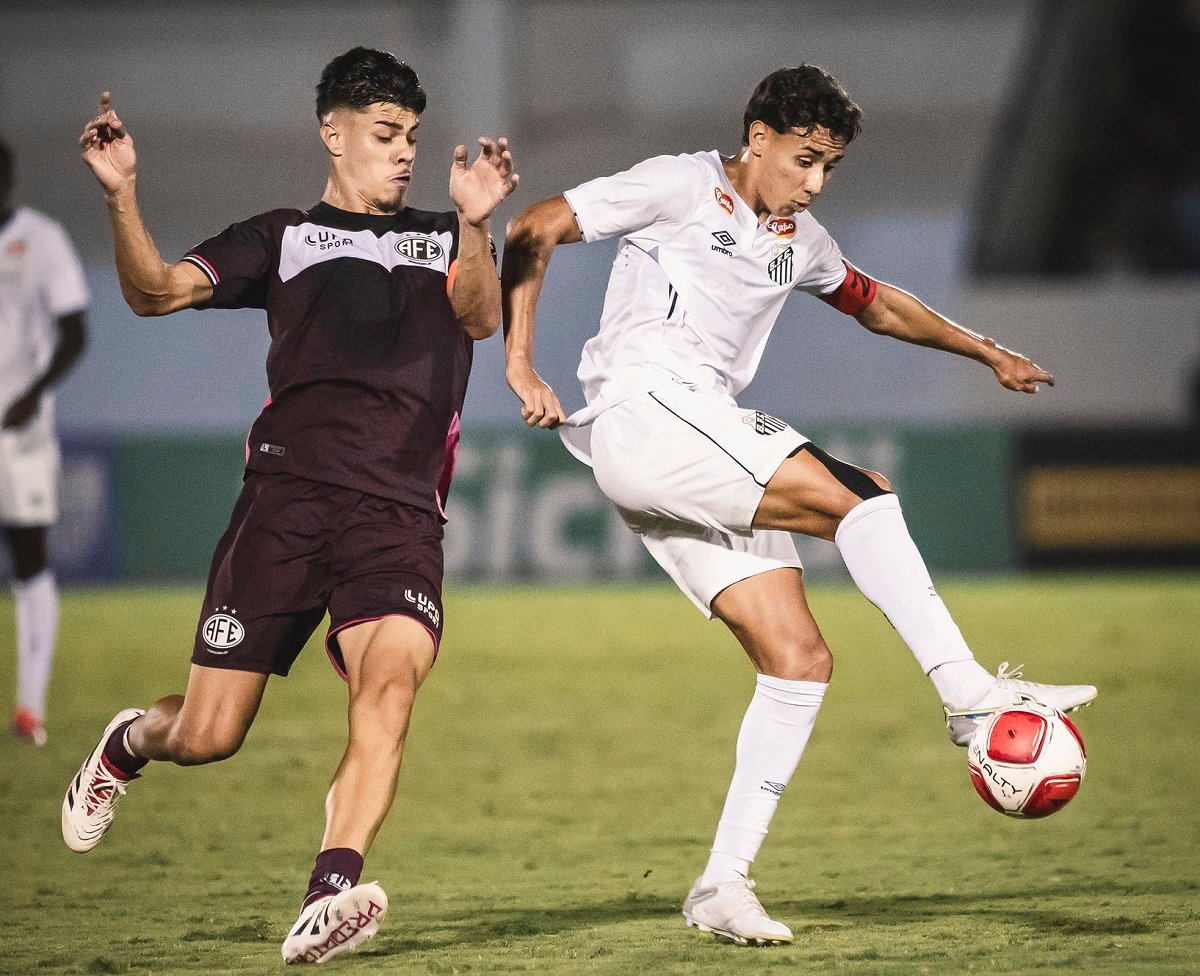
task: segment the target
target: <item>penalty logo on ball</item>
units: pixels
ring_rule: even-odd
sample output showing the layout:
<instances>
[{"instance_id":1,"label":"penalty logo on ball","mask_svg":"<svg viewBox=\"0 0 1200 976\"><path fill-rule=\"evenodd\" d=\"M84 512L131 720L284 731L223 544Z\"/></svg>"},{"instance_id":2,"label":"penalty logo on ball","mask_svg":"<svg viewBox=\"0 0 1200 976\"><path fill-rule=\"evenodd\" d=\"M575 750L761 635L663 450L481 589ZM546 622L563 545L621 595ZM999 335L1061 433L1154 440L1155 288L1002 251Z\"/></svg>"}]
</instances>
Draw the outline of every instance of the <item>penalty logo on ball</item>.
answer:
<instances>
[{"instance_id":1,"label":"penalty logo on ball","mask_svg":"<svg viewBox=\"0 0 1200 976\"><path fill-rule=\"evenodd\" d=\"M1006 815L1023 818L1041 818L1057 812L1077 794L1086 770L1086 749L1078 729L1065 715L1052 707L1034 701L999 710L981 723L971 740L968 750L968 766L974 788L989 806Z\"/></svg>"}]
</instances>

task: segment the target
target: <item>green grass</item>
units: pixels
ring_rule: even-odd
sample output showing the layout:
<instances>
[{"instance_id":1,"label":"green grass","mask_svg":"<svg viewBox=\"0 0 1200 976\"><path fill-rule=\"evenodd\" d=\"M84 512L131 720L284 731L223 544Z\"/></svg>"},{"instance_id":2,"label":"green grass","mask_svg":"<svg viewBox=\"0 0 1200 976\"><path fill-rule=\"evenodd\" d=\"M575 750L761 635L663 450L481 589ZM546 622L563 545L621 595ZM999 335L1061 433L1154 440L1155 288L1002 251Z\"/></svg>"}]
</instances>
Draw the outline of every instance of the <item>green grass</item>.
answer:
<instances>
[{"instance_id":1,"label":"green grass","mask_svg":"<svg viewBox=\"0 0 1200 976\"><path fill-rule=\"evenodd\" d=\"M398 973L711 974L738 972L893 974L1194 974L1200 954L1200 653L1200 576L1076 577L945 583L942 592L985 665L1025 663L1031 679L1095 682L1102 697L1079 718L1091 762L1082 791L1065 811L1043 822L1010 821L987 808L971 790L963 752L947 744L936 698L885 621L850 588L814 589L811 602L837 658L836 675L813 738L755 867L764 903L797 932L795 946L754 950L720 944L685 927L677 909L703 864L731 768L733 741L753 684L751 670L723 627L707 623L672 588L451 589L443 654L419 699L397 803L366 866L391 895L392 911L375 941L330 965L342 972ZM344 690L314 643L287 680L274 679L244 751L228 762L193 770L154 765L133 788L104 844L85 857L69 853L59 838L58 811L64 786L114 711L182 688L200 594L196 591L115 589L67 592L48 746L40 750L0 741L1 974L259 974L280 967L279 943L294 914L321 834L323 796L343 743ZM0 636L11 641L11 600L0 602ZM0 687L12 687L12 654L0 659Z\"/></svg>"}]
</instances>

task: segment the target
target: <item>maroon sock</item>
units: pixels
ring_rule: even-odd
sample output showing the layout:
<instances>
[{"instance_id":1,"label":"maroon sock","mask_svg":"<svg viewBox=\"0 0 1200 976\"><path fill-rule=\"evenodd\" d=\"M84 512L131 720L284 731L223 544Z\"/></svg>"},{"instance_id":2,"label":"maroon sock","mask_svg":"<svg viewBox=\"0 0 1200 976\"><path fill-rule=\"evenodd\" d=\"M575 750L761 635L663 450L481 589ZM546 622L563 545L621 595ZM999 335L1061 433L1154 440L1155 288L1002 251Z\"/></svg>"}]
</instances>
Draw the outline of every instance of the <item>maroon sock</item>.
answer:
<instances>
[{"instance_id":1,"label":"maroon sock","mask_svg":"<svg viewBox=\"0 0 1200 976\"><path fill-rule=\"evenodd\" d=\"M135 778L141 769L148 763L147 759L133 754L125 744L125 732L135 719L130 719L115 728L105 744L103 751L103 758L109 768L127 779Z\"/></svg>"},{"instance_id":2,"label":"maroon sock","mask_svg":"<svg viewBox=\"0 0 1200 976\"><path fill-rule=\"evenodd\" d=\"M363 865L363 855L351 848L332 848L320 852L317 857L302 907L306 907L319 898L349 889L358 883Z\"/></svg>"}]
</instances>

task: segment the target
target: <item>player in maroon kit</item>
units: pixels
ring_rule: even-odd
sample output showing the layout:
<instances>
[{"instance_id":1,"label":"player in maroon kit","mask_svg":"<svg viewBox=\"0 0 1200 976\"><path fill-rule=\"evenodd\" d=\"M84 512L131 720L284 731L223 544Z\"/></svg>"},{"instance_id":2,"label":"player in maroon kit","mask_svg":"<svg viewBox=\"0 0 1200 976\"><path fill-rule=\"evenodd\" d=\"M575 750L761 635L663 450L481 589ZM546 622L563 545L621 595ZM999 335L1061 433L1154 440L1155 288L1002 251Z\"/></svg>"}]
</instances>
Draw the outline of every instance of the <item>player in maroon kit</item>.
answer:
<instances>
[{"instance_id":1,"label":"player in maroon kit","mask_svg":"<svg viewBox=\"0 0 1200 976\"><path fill-rule=\"evenodd\" d=\"M442 523L474 341L494 334L500 322L500 291L488 229L488 217L518 183L506 140L479 139L481 153L471 166L465 146L455 147L449 190L456 210L437 214L405 207L419 120L427 100L412 69L387 53L357 47L327 64L317 88L318 130L329 159L329 178L320 202L307 211L280 209L248 219L197 246L176 264L164 264L140 216L135 194L136 162L133 143L106 94L80 139L83 158L105 189L122 292L137 315L164 315L185 308L263 308L271 337L266 369L271 396L248 436L245 480L229 528L215 550L185 693L118 713L68 789L62 812L63 836L71 850L88 851L102 838L128 785L150 759L190 766L224 759L237 752L255 716L270 674L284 675L328 610L327 652L349 686L349 742L328 794L326 830L299 918L282 947L287 962L321 962L374 936L388 903L379 884L359 884L363 860L393 800L414 696L434 662L441 633Z\"/></svg>"}]
</instances>

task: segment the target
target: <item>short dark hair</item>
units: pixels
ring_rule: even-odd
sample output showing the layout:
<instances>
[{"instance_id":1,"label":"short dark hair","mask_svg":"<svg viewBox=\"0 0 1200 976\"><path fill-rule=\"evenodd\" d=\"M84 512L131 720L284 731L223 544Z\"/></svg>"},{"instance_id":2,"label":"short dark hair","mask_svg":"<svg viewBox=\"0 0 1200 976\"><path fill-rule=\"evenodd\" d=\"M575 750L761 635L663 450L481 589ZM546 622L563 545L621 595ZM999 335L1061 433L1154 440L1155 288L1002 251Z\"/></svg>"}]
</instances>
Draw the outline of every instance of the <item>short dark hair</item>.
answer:
<instances>
[{"instance_id":1,"label":"short dark hair","mask_svg":"<svg viewBox=\"0 0 1200 976\"><path fill-rule=\"evenodd\" d=\"M847 144L860 133L862 113L838 81L821 68L814 65L802 64L796 67L781 68L764 78L755 89L745 111L742 144L749 145L749 128L754 121L762 121L781 134L795 128L807 133L817 125L828 129L833 136Z\"/></svg>"},{"instance_id":2,"label":"short dark hair","mask_svg":"<svg viewBox=\"0 0 1200 976\"><path fill-rule=\"evenodd\" d=\"M420 115L426 107L426 96L413 69L390 53L358 46L335 58L326 65L316 88L316 112L319 120L323 120L330 110L340 107L364 108L372 104L381 102L399 105Z\"/></svg>"}]
</instances>

